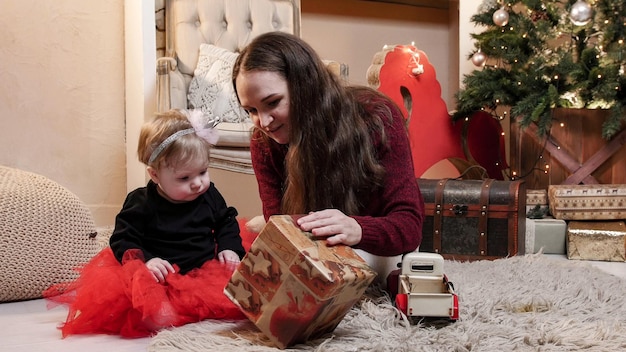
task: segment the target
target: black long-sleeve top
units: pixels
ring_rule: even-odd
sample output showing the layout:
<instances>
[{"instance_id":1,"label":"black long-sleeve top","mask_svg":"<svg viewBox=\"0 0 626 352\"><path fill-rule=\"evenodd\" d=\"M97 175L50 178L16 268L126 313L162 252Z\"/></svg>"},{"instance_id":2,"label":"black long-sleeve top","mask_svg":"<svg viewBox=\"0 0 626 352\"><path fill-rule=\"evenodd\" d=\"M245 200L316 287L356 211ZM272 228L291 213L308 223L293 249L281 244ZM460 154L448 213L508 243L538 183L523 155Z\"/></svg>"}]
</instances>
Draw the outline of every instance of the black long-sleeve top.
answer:
<instances>
[{"instance_id":1,"label":"black long-sleeve top","mask_svg":"<svg viewBox=\"0 0 626 352\"><path fill-rule=\"evenodd\" d=\"M223 197L212 182L206 192L193 201L182 203L172 203L160 195L154 182L150 181L146 187L139 188L129 193L120 212L116 217L115 227L109 242L115 256L121 264L127 249L140 249L145 261L158 257L178 266L182 274L201 266L207 261L215 258L216 252L228 249L234 251L242 258L245 253L240 235L240 230L236 218L238 214L236 208L227 206Z\"/></svg>"}]
</instances>

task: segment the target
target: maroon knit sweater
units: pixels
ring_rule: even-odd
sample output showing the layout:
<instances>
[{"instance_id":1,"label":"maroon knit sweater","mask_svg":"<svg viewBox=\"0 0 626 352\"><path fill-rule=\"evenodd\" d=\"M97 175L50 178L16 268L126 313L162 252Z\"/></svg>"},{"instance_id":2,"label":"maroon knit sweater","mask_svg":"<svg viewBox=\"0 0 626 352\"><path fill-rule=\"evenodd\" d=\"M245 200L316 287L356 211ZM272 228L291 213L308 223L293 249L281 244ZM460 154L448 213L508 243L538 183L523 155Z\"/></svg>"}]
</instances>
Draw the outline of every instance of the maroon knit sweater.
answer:
<instances>
[{"instance_id":1,"label":"maroon knit sweater","mask_svg":"<svg viewBox=\"0 0 626 352\"><path fill-rule=\"evenodd\" d=\"M386 172L384 186L371 195L369 203L358 216L351 216L362 226L362 240L355 247L375 255L394 256L415 250L421 242L424 213L424 203L414 175L414 171L409 142L401 112L396 108L391 108L394 113L393 123L385 122L387 138L390 149L386 149L381 145L380 136L374 134L372 138L377 148L380 161ZM263 214L266 220L272 215L282 214L280 208L283 184L285 179L284 161L288 147L277 143L272 140L268 142L261 138L252 138L250 147L252 163L257 180L263 208Z\"/></svg>"}]
</instances>

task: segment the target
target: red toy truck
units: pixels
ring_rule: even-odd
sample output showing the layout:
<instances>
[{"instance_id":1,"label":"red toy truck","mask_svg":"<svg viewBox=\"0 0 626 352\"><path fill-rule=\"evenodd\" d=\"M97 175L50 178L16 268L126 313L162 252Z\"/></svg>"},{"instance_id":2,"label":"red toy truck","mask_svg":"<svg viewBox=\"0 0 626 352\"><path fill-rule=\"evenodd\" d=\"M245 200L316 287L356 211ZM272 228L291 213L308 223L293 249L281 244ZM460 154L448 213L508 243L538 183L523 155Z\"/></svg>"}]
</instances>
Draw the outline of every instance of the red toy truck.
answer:
<instances>
[{"instance_id":1,"label":"red toy truck","mask_svg":"<svg viewBox=\"0 0 626 352\"><path fill-rule=\"evenodd\" d=\"M454 291L453 285L443 273L443 266L444 260L442 256L434 253L416 252L410 252L403 257L397 281L397 293L395 297L396 307L412 320L426 317L430 318L434 317L447 318L452 321L456 321L459 316L458 296Z\"/></svg>"}]
</instances>

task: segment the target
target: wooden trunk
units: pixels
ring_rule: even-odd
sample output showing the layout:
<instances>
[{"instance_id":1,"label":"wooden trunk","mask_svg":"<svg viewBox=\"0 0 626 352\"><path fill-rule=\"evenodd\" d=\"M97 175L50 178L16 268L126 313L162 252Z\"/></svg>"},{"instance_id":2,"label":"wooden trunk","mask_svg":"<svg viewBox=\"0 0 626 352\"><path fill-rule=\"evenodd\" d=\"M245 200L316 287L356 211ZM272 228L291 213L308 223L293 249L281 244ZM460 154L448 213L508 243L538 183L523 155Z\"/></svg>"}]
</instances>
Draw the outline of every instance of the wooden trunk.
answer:
<instances>
[{"instance_id":1,"label":"wooden trunk","mask_svg":"<svg viewBox=\"0 0 626 352\"><path fill-rule=\"evenodd\" d=\"M468 260L492 259L524 254L525 240L525 207L526 199L525 186L522 181L472 180L442 179L444 180L417 179L424 199L426 214L422 232L423 236L419 251L440 253L445 259Z\"/></svg>"},{"instance_id":2,"label":"wooden trunk","mask_svg":"<svg viewBox=\"0 0 626 352\"><path fill-rule=\"evenodd\" d=\"M528 189L547 189L549 185L570 184L617 184L626 183L626 128L619 132L609 141L603 139L601 135L602 125L608 113L608 110L592 109L574 109L558 108L553 110L554 114L553 123L549 138L539 138L536 133L536 127L532 125L522 131L518 123L511 123L511 143L510 164L517 177L525 180Z\"/></svg>"}]
</instances>

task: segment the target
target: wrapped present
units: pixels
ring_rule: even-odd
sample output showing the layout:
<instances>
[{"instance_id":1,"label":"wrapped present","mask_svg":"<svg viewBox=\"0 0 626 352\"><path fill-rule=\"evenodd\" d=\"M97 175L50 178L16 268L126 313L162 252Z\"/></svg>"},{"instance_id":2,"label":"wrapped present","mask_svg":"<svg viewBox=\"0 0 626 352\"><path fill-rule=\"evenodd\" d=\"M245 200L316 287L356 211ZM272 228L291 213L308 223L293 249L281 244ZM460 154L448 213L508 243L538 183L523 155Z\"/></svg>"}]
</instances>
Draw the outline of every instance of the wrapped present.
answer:
<instances>
[{"instance_id":1,"label":"wrapped present","mask_svg":"<svg viewBox=\"0 0 626 352\"><path fill-rule=\"evenodd\" d=\"M548 197L547 190L545 189L528 189L526 192L526 204L527 206L542 205L548 205Z\"/></svg>"},{"instance_id":2,"label":"wrapped present","mask_svg":"<svg viewBox=\"0 0 626 352\"><path fill-rule=\"evenodd\" d=\"M541 250L545 254L566 254L566 243L567 225L565 221L560 219L555 219L551 217L540 219L526 219L526 237L525 235L526 246L525 253L537 253Z\"/></svg>"},{"instance_id":3,"label":"wrapped present","mask_svg":"<svg viewBox=\"0 0 626 352\"><path fill-rule=\"evenodd\" d=\"M548 201L551 215L557 219L570 220L605 220L626 219L626 184L592 184L588 185L550 185L548 188Z\"/></svg>"},{"instance_id":4,"label":"wrapped present","mask_svg":"<svg viewBox=\"0 0 626 352\"><path fill-rule=\"evenodd\" d=\"M365 290L377 275L351 247L342 245L327 246L325 239L313 239L310 233L301 231L295 223L295 217L282 215L271 217L232 276L224 292L261 331L279 348L283 349L290 346L333 331L349 310L361 297Z\"/></svg>"},{"instance_id":5,"label":"wrapped present","mask_svg":"<svg viewBox=\"0 0 626 352\"><path fill-rule=\"evenodd\" d=\"M626 261L626 226L624 221L569 221L567 229L567 255L568 259L590 260L611 261L623 262Z\"/></svg>"},{"instance_id":6,"label":"wrapped present","mask_svg":"<svg viewBox=\"0 0 626 352\"><path fill-rule=\"evenodd\" d=\"M540 208L545 215L549 211L548 206L548 194L546 189L527 189L526 192L526 210L527 214L531 212L537 212Z\"/></svg>"}]
</instances>

